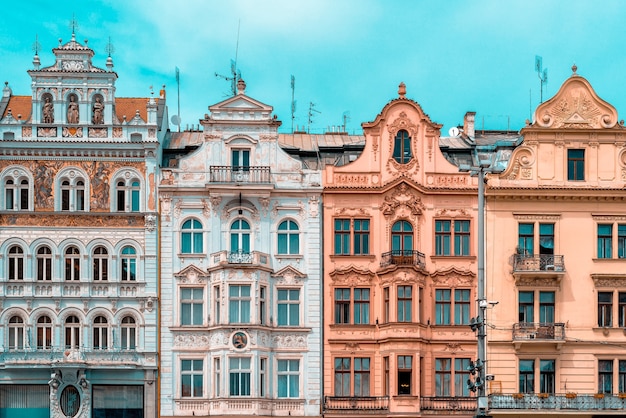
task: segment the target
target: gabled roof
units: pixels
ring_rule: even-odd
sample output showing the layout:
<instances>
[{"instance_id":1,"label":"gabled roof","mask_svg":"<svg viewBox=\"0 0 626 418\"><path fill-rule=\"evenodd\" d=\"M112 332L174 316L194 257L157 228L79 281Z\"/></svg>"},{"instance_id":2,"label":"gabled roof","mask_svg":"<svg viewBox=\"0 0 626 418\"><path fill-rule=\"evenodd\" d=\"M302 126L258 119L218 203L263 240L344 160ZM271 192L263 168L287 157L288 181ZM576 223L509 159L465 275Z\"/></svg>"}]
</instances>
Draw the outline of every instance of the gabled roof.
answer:
<instances>
[{"instance_id":1,"label":"gabled roof","mask_svg":"<svg viewBox=\"0 0 626 418\"><path fill-rule=\"evenodd\" d=\"M10 109L13 118L18 119L18 115L21 115L21 119L26 121L30 120L31 112L31 104L32 98L29 96L11 96L9 100L8 104L2 115L2 119L7 115Z\"/></svg>"}]
</instances>

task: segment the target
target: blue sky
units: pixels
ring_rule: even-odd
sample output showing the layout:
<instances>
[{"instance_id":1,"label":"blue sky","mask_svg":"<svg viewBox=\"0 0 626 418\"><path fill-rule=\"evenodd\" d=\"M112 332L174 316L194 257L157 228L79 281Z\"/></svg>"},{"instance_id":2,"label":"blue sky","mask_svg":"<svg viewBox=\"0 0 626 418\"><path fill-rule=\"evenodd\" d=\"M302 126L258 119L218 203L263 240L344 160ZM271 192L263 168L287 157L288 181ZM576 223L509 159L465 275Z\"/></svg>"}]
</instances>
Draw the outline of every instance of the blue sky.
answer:
<instances>
[{"instance_id":1,"label":"blue sky","mask_svg":"<svg viewBox=\"0 0 626 418\"><path fill-rule=\"evenodd\" d=\"M542 56L544 68L548 68L548 82L543 92L544 101L555 93L576 63L579 74L588 79L600 97L616 107L620 118L626 118L626 29L626 2L619 0L590 1L576 0L232 0L30 0L4 9L0 18L1 54L0 80L9 82L15 95L31 95L27 70L32 69L33 45L37 36L42 66L53 64L52 48L70 40L72 16L78 21L77 40L89 39L89 46L95 51L94 64L105 69L106 46L110 38L114 48L113 59L118 76L117 97L149 96L150 87L166 86L170 115L177 113L177 91L174 67L180 68L180 111L183 126L198 123L210 106L228 97L231 85L214 74L229 75L231 59L237 58L237 66L247 84L246 94L273 107L282 123L281 132L291 132L291 75L295 76L296 125L307 128L310 102L316 110L309 131L320 134L330 126L343 124L343 114L348 115L347 131L360 134L362 122L372 121L388 101L396 98L399 82L407 84L407 97L417 101L434 122L443 124L442 134L446 136L450 127L461 124L466 111L477 111L477 129L520 129L539 103L540 82L534 67L536 54Z\"/></svg>"}]
</instances>

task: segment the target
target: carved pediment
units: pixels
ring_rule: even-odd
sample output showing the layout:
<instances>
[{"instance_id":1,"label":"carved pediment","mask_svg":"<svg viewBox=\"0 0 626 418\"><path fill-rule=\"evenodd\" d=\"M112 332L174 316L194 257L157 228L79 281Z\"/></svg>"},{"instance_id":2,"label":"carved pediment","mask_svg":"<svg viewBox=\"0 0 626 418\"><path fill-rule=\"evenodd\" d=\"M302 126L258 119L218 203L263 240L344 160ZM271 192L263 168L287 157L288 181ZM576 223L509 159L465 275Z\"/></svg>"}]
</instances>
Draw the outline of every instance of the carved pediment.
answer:
<instances>
[{"instance_id":1,"label":"carved pediment","mask_svg":"<svg viewBox=\"0 0 626 418\"><path fill-rule=\"evenodd\" d=\"M294 283L301 280L306 278L308 276L301 272L290 265L289 265L272 274L272 277L278 278L280 282L287 283Z\"/></svg>"},{"instance_id":2,"label":"carved pediment","mask_svg":"<svg viewBox=\"0 0 626 418\"><path fill-rule=\"evenodd\" d=\"M206 282L209 277L209 273L204 271L196 266L195 265L191 265L186 267L179 272L173 275L180 283L191 284L197 283L198 284L202 284Z\"/></svg>"},{"instance_id":3,"label":"carved pediment","mask_svg":"<svg viewBox=\"0 0 626 418\"><path fill-rule=\"evenodd\" d=\"M565 81L556 95L551 99L538 106L536 110L534 127L561 129L605 129L614 127L617 123L617 111L613 106L598 97L588 81L582 77L575 74Z\"/></svg>"},{"instance_id":4,"label":"carved pediment","mask_svg":"<svg viewBox=\"0 0 626 418\"><path fill-rule=\"evenodd\" d=\"M425 207L420 197L415 195L406 183L401 183L393 189L391 193L385 196L383 203L381 205L381 211L384 215L389 216L397 212L399 208L406 208L412 215L416 216L421 214ZM408 217L408 213L403 215Z\"/></svg>"},{"instance_id":5,"label":"carved pediment","mask_svg":"<svg viewBox=\"0 0 626 418\"><path fill-rule=\"evenodd\" d=\"M351 265L342 269L337 269L329 273L331 278L335 283L339 283L351 285L365 284L369 284L373 279L376 274L367 269L363 269L353 265Z\"/></svg>"},{"instance_id":6,"label":"carved pediment","mask_svg":"<svg viewBox=\"0 0 626 418\"><path fill-rule=\"evenodd\" d=\"M590 274L596 288L610 288L612 289L617 288L621 288L626 286L626 274L614 273L616 274Z\"/></svg>"},{"instance_id":7,"label":"carved pediment","mask_svg":"<svg viewBox=\"0 0 626 418\"><path fill-rule=\"evenodd\" d=\"M450 287L467 286L473 285L476 276L474 272L467 270L461 270L454 266L452 266L447 268L438 270L432 273L431 276L433 283L437 285L445 285Z\"/></svg>"}]
</instances>

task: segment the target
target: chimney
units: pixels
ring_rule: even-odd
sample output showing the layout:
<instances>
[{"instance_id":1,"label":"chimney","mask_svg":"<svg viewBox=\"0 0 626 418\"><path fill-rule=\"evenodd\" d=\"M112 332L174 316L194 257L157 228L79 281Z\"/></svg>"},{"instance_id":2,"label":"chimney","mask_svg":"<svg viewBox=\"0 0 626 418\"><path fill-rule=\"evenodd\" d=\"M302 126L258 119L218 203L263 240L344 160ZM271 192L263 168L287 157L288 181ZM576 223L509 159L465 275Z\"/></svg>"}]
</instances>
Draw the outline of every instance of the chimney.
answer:
<instances>
[{"instance_id":1,"label":"chimney","mask_svg":"<svg viewBox=\"0 0 626 418\"><path fill-rule=\"evenodd\" d=\"M463 129L464 133L470 137L475 137L475 118L476 112L466 112L465 116L464 117Z\"/></svg>"}]
</instances>

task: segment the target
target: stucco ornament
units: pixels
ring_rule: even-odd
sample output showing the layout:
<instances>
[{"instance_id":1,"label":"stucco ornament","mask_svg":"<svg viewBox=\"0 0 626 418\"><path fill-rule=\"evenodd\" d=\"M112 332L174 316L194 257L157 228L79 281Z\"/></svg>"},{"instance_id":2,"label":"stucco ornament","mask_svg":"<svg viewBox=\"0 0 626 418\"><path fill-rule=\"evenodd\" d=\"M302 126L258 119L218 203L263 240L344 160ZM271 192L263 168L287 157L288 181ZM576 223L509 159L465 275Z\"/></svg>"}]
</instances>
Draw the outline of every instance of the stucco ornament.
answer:
<instances>
[{"instance_id":1,"label":"stucco ornament","mask_svg":"<svg viewBox=\"0 0 626 418\"><path fill-rule=\"evenodd\" d=\"M418 129L417 125L413 124L405 112L403 111L396 120L387 127L389 134L388 138L389 148L389 158L387 164L387 170L391 173L395 171L403 173L407 173L415 168L416 172L419 168L419 163L416 157L416 146ZM393 154L395 143L395 138L399 130L404 130L408 132L410 139L411 153L412 157L405 165L398 162L393 158Z\"/></svg>"}]
</instances>

